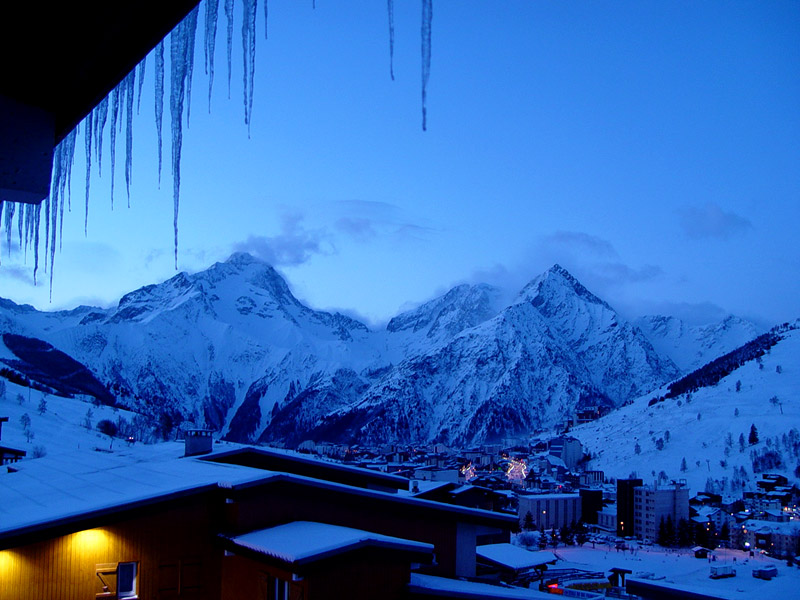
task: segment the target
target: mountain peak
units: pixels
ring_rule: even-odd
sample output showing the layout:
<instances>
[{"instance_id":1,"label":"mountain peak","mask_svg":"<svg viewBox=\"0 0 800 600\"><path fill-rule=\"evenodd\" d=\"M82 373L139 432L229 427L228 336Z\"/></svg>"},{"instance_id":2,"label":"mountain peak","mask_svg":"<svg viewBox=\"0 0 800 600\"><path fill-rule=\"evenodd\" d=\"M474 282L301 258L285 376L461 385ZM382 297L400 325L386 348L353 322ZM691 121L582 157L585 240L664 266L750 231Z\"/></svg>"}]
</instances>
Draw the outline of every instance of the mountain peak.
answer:
<instances>
[{"instance_id":1,"label":"mountain peak","mask_svg":"<svg viewBox=\"0 0 800 600\"><path fill-rule=\"evenodd\" d=\"M245 266L253 264L267 264L247 252L239 251L233 253L224 263L239 266Z\"/></svg>"},{"instance_id":2,"label":"mountain peak","mask_svg":"<svg viewBox=\"0 0 800 600\"><path fill-rule=\"evenodd\" d=\"M576 281L574 277L563 267L557 263L545 272L548 274L556 274L560 275L566 279L573 281Z\"/></svg>"},{"instance_id":3,"label":"mountain peak","mask_svg":"<svg viewBox=\"0 0 800 600\"><path fill-rule=\"evenodd\" d=\"M570 273L564 268L558 264L554 264L553 266L525 286L519 295L518 300L523 302L532 301L537 307L545 303L545 297L552 299L563 297L565 292L570 292L588 303L602 306L613 312L612 308L605 302L593 294Z\"/></svg>"}]
</instances>

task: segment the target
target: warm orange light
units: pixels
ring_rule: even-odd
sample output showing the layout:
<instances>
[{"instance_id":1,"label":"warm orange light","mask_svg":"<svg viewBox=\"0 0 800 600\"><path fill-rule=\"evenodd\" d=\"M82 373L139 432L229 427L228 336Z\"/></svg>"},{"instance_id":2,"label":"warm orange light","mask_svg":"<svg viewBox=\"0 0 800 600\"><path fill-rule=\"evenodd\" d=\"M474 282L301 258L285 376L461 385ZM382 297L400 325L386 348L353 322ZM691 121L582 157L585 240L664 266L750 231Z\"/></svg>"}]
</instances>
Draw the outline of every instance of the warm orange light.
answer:
<instances>
[{"instance_id":1,"label":"warm orange light","mask_svg":"<svg viewBox=\"0 0 800 600\"><path fill-rule=\"evenodd\" d=\"M108 547L110 540L110 534L106 531L102 529L91 529L75 533L72 537L72 543L75 549L80 553L92 553L101 552Z\"/></svg>"},{"instance_id":2,"label":"warm orange light","mask_svg":"<svg viewBox=\"0 0 800 600\"><path fill-rule=\"evenodd\" d=\"M8 574L14 561L14 557L11 551L0 551L0 578L1 578Z\"/></svg>"}]
</instances>

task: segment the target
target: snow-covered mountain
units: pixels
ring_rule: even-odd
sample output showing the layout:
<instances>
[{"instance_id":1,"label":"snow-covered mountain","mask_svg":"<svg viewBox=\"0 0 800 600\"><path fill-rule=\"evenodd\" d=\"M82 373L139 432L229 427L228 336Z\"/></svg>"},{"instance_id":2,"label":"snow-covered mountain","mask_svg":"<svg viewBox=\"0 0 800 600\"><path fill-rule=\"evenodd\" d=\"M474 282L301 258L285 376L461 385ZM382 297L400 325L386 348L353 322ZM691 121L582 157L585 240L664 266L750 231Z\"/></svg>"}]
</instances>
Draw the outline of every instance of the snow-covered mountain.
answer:
<instances>
[{"instance_id":1,"label":"snow-covered mountain","mask_svg":"<svg viewBox=\"0 0 800 600\"><path fill-rule=\"evenodd\" d=\"M733 361L724 370L715 372L727 374L717 381L716 376L698 389L654 402L654 397L661 396L666 390L657 390L596 421L574 428L571 433L582 441L586 450L594 456L590 466L603 470L611 477L627 477L633 473L647 481L658 479L686 479L691 489L740 494L743 485L752 487L755 477L764 472L781 472L796 480L800 462L800 404L795 397L800 385L800 320L786 327L776 327L777 340L761 355L750 353L751 359ZM755 429L757 441L751 438L751 428Z\"/></svg>"},{"instance_id":2,"label":"snow-covered mountain","mask_svg":"<svg viewBox=\"0 0 800 600\"><path fill-rule=\"evenodd\" d=\"M463 317L449 321L458 323L453 335L445 337L418 354L410 356L365 390L359 403L346 405L325 417L315 433L321 437L346 439L352 435L372 443L388 439L409 441L438 439L462 445L553 426L571 416L577 407L602 404L616 406L678 375L674 364L658 356L641 333L619 317L608 305L594 296L562 268L557 265L525 287L516 299L495 315L473 326ZM434 320L417 312L411 318L399 317L392 323L428 323ZM481 315L491 314L484 302L474 303ZM442 302L429 302L431 312L437 311ZM460 290L473 298L476 290Z\"/></svg>"},{"instance_id":3,"label":"snow-covered mountain","mask_svg":"<svg viewBox=\"0 0 800 600\"><path fill-rule=\"evenodd\" d=\"M1 347L0 360L32 377L48 367L48 344L85 366L116 398L116 402L169 423L187 420L212 427L234 441L275 440L296 443L308 437L341 441L424 442L435 439L466 444L557 424L581 406L602 404L618 406L675 378L680 372L670 359L658 354L646 337L558 265L530 282L510 304L501 304L499 291L487 285L463 285L391 320L385 330L375 332L347 316L312 310L298 301L277 271L246 254L237 254L199 274L180 274L160 284L144 287L123 297L117 307L105 310L83 307L67 312L44 313L6 301L0 302L0 332L38 340L20 344L39 349L22 361L14 348Z\"/></svg>"},{"instance_id":4,"label":"snow-covered mountain","mask_svg":"<svg viewBox=\"0 0 800 600\"><path fill-rule=\"evenodd\" d=\"M732 350L753 339L764 331L751 322L733 315L729 315L718 322L700 326L691 326L680 319L673 317L650 315L633 320L633 324L641 329L656 350L663 356L667 356L684 372L690 372L715 358Z\"/></svg>"}]
</instances>

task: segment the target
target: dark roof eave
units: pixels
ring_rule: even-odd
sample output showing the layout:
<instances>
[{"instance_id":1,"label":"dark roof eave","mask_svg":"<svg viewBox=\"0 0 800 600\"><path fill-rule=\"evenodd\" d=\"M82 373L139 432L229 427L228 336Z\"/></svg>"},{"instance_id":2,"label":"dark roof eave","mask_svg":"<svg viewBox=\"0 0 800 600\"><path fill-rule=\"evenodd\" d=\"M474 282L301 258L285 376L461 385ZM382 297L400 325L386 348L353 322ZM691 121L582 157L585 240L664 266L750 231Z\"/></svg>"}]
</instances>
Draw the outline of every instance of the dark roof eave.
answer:
<instances>
[{"instance_id":1,"label":"dark roof eave","mask_svg":"<svg viewBox=\"0 0 800 600\"><path fill-rule=\"evenodd\" d=\"M233 485L230 488L234 496L239 492L263 486L273 485L281 482L345 493L373 499L389 503L401 504L413 508L449 514L461 518L453 519L503 529L516 526L518 522L517 516L498 513L486 510L463 507L414 497L398 496L390 493L344 485L286 473L275 473L267 478Z\"/></svg>"}]
</instances>

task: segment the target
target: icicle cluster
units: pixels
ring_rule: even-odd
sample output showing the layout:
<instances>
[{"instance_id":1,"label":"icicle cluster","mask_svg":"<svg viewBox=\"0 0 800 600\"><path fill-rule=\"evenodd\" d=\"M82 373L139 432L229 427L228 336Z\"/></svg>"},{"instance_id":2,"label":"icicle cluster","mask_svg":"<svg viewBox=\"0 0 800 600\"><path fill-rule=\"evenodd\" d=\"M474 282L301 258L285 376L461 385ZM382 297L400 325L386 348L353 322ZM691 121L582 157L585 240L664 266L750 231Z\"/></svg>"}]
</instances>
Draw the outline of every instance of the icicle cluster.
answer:
<instances>
[{"instance_id":1,"label":"icicle cluster","mask_svg":"<svg viewBox=\"0 0 800 600\"><path fill-rule=\"evenodd\" d=\"M49 268L51 296L56 242L61 243L65 202L71 208L71 171L79 125L59 143L54 150L51 192L40 205L21 204L0 200L0 223L5 230L7 247L10 255L14 219L16 215L20 250L34 249L34 282L39 269L39 224L43 211L45 218L45 270ZM84 234L88 235L89 199L92 164L96 158L98 176L102 175L103 138L105 127L109 121L111 207L114 202L117 133L125 126L125 177L128 206L130 206L130 187L132 174L133 110L135 100L137 115L140 109L146 62L144 58L83 120L85 165ZM170 70L171 162L173 178L173 220L175 265L177 269L179 194L184 107L187 127L189 123L196 34L199 7L195 7L170 35ZM243 92L244 118L249 134L253 107L257 0L242 0ZM155 126L157 131L158 179L160 186L162 167L162 132L165 85L165 45L162 39L154 49ZM210 113L214 76L214 61L219 5L219 0L204 0L204 41L205 71L209 77L208 102ZM426 109L427 87L430 72L432 0L422 0L421 44L422 64L422 128L427 129ZM223 0L223 9L226 17L228 82L228 95L230 99L232 46L234 17L234 0ZM394 0L387 0L389 28L390 74L394 81L393 57L394 53ZM264 35L268 35L268 1L264 0Z\"/></svg>"}]
</instances>

